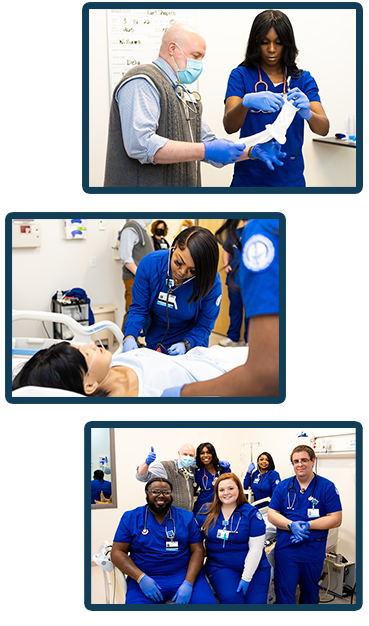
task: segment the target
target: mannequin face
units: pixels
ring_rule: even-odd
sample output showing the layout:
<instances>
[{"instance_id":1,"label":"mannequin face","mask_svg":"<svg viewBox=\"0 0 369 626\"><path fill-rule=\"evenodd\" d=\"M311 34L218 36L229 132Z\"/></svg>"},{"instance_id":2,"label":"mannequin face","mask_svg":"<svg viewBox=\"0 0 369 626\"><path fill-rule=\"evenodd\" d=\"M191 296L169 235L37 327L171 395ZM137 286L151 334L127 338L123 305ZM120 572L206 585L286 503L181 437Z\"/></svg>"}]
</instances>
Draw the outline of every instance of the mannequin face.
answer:
<instances>
[{"instance_id":1,"label":"mannequin face","mask_svg":"<svg viewBox=\"0 0 369 626\"><path fill-rule=\"evenodd\" d=\"M72 346L79 350L86 360L88 371L84 384L86 393L90 393L94 390L89 386L97 386L107 375L109 371L112 356L110 352L99 346L97 346L92 342L91 342L82 346Z\"/></svg>"}]
</instances>

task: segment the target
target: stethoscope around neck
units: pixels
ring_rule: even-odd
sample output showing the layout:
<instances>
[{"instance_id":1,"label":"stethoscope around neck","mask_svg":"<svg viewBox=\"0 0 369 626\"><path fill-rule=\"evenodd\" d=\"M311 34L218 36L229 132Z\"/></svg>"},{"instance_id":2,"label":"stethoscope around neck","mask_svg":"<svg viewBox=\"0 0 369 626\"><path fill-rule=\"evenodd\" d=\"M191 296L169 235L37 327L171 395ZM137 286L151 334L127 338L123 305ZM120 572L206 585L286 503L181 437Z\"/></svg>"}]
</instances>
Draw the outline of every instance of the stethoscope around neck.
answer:
<instances>
[{"instance_id":1,"label":"stethoscope around neck","mask_svg":"<svg viewBox=\"0 0 369 626\"><path fill-rule=\"evenodd\" d=\"M172 517L171 508L169 508L169 516L170 517L166 518L165 525L165 535L167 539L174 539L176 535L175 523L173 518ZM149 530L147 527L148 512L149 508L147 504L145 511L144 527L142 531L141 530L141 534L145 536L149 534ZM172 530L168 530L168 522L172 522L173 527Z\"/></svg>"},{"instance_id":2,"label":"stethoscope around neck","mask_svg":"<svg viewBox=\"0 0 369 626\"><path fill-rule=\"evenodd\" d=\"M283 70L283 95L285 96L289 90L290 81L292 76L287 76L287 70L286 65ZM262 79L260 66L258 66L258 76L259 80L254 84L254 90L257 94L259 91L257 86L262 85L265 87L264 92L269 90L268 84L264 81ZM271 113L270 111L252 110L251 108L250 111L252 113Z\"/></svg>"},{"instance_id":3,"label":"stethoscope around neck","mask_svg":"<svg viewBox=\"0 0 369 626\"><path fill-rule=\"evenodd\" d=\"M167 294L165 307L166 311L166 322L167 324L166 331L161 341L157 344L156 351L163 351L168 354L168 351L163 344L168 334L169 330L169 315L168 311L169 303L170 296L173 295L173 292L180 287L193 280L196 277L194 276L190 278L176 286L175 286L174 281L170 276L170 262L172 257L172 253L176 249L173 247L169 249L168 260L167 275L166 280Z\"/></svg>"},{"instance_id":4,"label":"stethoscope around neck","mask_svg":"<svg viewBox=\"0 0 369 626\"><path fill-rule=\"evenodd\" d=\"M295 485L295 477L296 479L295 475L292 480L291 486L289 488L287 492L287 510L290 510L288 511L294 510L294 506L297 498L297 493ZM313 504L313 509L314 507L314 503L318 503L317 502L313 497L317 482L317 476L314 472L314 483L312 493L308 500L312 502ZM294 492L293 501L291 505L290 498L290 493L293 489Z\"/></svg>"}]
</instances>

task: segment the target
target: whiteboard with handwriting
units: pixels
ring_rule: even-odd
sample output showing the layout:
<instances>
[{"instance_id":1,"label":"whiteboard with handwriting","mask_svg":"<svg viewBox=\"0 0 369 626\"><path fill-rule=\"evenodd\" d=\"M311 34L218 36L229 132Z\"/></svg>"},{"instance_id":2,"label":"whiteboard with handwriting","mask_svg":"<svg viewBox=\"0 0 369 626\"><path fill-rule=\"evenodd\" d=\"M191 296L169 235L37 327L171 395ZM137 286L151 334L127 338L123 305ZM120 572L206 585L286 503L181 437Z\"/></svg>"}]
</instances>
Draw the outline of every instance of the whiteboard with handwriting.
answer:
<instances>
[{"instance_id":1,"label":"whiteboard with handwriting","mask_svg":"<svg viewBox=\"0 0 369 626\"><path fill-rule=\"evenodd\" d=\"M128 70L135 66L146 63L151 63L157 58L164 32L173 24L179 22L195 26L195 11L191 9L107 9L109 75L110 95L111 97L115 87Z\"/></svg>"}]
</instances>

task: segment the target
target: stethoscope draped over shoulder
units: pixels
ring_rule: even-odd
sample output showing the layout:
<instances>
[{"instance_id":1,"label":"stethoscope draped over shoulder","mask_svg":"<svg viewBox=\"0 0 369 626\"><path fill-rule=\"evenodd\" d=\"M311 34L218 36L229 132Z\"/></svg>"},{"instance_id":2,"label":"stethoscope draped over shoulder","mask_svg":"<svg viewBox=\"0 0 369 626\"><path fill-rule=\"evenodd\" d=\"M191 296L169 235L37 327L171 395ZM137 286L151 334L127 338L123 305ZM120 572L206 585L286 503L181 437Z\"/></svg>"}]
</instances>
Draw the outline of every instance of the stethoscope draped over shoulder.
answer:
<instances>
[{"instance_id":1,"label":"stethoscope draped over shoulder","mask_svg":"<svg viewBox=\"0 0 369 626\"><path fill-rule=\"evenodd\" d=\"M291 486L289 488L287 492L287 510L292 511L290 510L294 510L294 506L296 501L297 495L297 493L295 485L295 477L296 479L295 475L292 480ZM312 493L310 497L309 496L308 501L312 503L313 507L313 509L315 505L319 503L319 501L314 498L314 492L316 487L317 481L317 476L314 472L314 483ZM291 505L290 495L291 491L294 491L293 500ZM301 493L304 493L305 490L300 490Z\"/></svg>"},{"instance_id":2,"label":"stethoscope draped over shoulder","mask_svg":"<svg viewBox=\"0 0 369 626\"><path fill-rule=\"evenodd\" d=\"M170 278L170 263L172 256L175 247L171 247L169 251L168 258L168 262L166 282L167 291L165 303L166 313L166 321L167 325L165 334L162 339L157 345L156 351L162 352L163 351L168 354L168 350L164 346L163 344L168 334L169 330L169 314L168 312L169 306L177 308L175 300L174 291L180 287L193 280L196 277L194 276L181 283L176 287L174 285L174 280Z\"/></svg>"},{"instance_id":3,"label":"stethoscope draped over shoulder","mask_svg":"<svg viewBox=\"0 0 369 626\"><path fill-rule=\"evenodd\" d=\"M172 516L171 508L169 508L169 515L167 519L166 517L165 524L165 535L167 539L172 540L175 538L176 534L175 522ZM144 526L143 531L142 529L141 534L145 536L149 534L149 530L147 527L148 511L149 509L148 504L145 509L145 513ZM168 524L168 522L171 522L172 529L169 529Z\"/></svg>"}]
</instances>

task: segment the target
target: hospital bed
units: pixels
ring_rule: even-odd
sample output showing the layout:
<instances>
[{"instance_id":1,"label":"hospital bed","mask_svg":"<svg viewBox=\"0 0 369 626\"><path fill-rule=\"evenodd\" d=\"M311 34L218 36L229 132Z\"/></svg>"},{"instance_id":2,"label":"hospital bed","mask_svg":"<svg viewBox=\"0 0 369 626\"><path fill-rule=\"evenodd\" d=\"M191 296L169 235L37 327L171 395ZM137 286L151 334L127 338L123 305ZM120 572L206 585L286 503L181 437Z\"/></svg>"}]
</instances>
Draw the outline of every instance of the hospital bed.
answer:
<instances>
[{"instance_id":1,"label":"hospital bed","mask_svg":"<svg viewBox=\"0 0 369 626\"><path fill-rule=\"evenodd\" d=\"M45 311L19 310L12 309L12 321L15 322L19 320L34 320L43 322L47 321L67 326L73 336L68 342L77 345L82 345L94 341L98 338L98 333L104 329L112 332L118 343L118 347L114 353L115 355L121 353L123 348L123 334L117 325L111 321L102 321L89 326L84 326L69 316L64 314ZM12 379L17 374L23 364L37 352L42 349L48 348L56 343L60 343L62 340L52 338L18 337L12 337ZM79 394L65 390L52 388L27 386L12 392L13 397L86 397Z\"/></svg>"}]
</instances>

